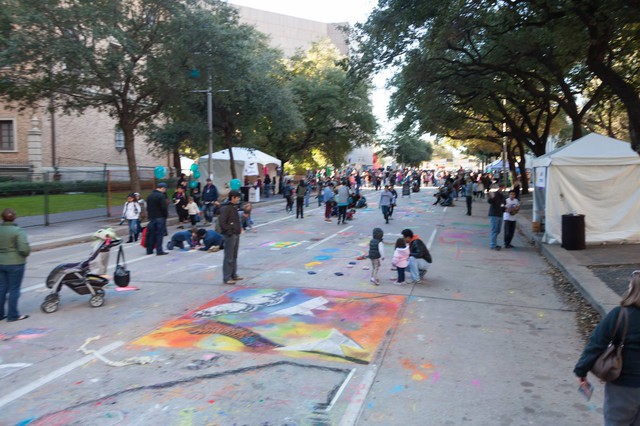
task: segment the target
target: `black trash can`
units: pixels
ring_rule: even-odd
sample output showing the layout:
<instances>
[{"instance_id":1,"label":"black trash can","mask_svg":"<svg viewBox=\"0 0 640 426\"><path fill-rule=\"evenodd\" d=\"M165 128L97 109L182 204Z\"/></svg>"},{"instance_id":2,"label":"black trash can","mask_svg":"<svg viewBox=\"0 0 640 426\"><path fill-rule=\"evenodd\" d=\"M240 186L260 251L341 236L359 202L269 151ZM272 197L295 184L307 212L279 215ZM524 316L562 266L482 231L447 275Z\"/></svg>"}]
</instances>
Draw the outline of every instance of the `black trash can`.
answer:
<instances>
[{"instance_id":1,"label":"black trash can","mask_svg":"<svg viewBox=\"0 0 640 426\"><path fill-rule=\"evenodd\" d=\"M562 242L561 246L567 250L582 250L586 248L585 235L585 215L562 215Z\"/></svg>"}]
</instances>

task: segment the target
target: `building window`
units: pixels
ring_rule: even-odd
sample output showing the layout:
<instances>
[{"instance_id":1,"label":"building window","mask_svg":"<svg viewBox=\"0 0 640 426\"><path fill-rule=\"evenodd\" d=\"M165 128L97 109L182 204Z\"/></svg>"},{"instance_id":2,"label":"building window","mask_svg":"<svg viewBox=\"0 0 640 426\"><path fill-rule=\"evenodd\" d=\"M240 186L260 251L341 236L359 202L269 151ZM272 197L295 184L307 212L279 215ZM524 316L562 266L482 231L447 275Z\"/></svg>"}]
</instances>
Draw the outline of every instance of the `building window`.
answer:
<instances>
[{"instance_id":1,"label":"building window","mask_svg":"<svg viewBox=\"0 0 640 426\"><path fill-rule=\"evenodd\" d=\"M16 149L15 145L14 130L14 124L13 120L0 120L0 151L15 151Z\"/></svg>"},{"instance_id":2,"label":"building window","mask_svg":"<svg viewBox=\"0 0 640 426\"><path fill-rule=\"evenodd\" d=\"M125 143L124 133L122 129L118 127L117 127L115 131L115 147L120 153L125 147Z\"/></svg>"}]
</instances>

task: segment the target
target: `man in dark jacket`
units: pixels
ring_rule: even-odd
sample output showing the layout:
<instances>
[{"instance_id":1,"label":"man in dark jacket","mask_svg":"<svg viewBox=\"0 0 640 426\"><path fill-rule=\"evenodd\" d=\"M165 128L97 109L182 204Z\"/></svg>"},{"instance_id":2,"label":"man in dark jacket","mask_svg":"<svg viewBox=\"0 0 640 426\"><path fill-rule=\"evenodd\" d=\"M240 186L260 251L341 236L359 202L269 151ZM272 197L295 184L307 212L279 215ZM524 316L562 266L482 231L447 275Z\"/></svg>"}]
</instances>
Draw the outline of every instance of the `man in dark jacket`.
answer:
<instances>
[{"instance_id":1,"label":"man in dark jacket","mask_svg":"<svg viewBox=\"0 0 640 426\"><path fill-rule=\"evenodd\" d=\"M405 229L401 232L403 237L410 250L410 255L408 268L410 273L411 279L408 284L420 284L422 279L427 272L429 267L428 263L432 263L432 258L429 251L424 243L418 235L414 235L410 229Z\"/></svg>"},{"instance_id":2,"label":"man in dark jacket","mask_svg":"<svg viewBox=\"0 0 640 426\"><path fill-rule=\"evenodd\" d=\"M202 191L202 199L205 221L208 224L212 223L215 211L215 204L219 198L219 194L216 186L212 182L211 178L208 178L204 187Z\"/></svg>"},{"instance_id":3,"label":"man in dark jacket","mask_svg":"<svg viewBox=\"0 0 640 426\"><path fill-rule=\"evenodd\" d=\"M502 226L505 199L503 194L504 184L500 183L498 192L489 192L488 198L488 202L490 205L489 211L490 225L490 248L493 250L500 250L501 246L497 245L497 238L500 233Z\"/></svg>"},{"instance_id":4,"label":"man in dark jacket","mask_svg":"<svg viewBox=\"0 0 640 426\"><path fill-rule=\"evenodd\" d=\"M168 206L167 199L165 195L167 188L167 183L159 183L156 188L147 199L147 211L149 219L149 223L147 228L146 241L146 246L147 254L152 254L155 247L157 255L164 255L169 254L163 250L163 238L166 232L166 220L168 216Z\"/></svg>"},{"instance_id":5,"label":"man in dark jacket","mask_svg":"<svg viewBox=\"0 0 640 426\"><path fill-rule=\"evenodd\" d=\"M240 222L238 207L241 197L239 191L233 190L229 192L229 202L222 205L218 221L221 233L224 237L223 283L228 285L232 285L244 278L237 275L237 261L239 242L239 237L242 230Z\"/></svg>"}]
</instances>

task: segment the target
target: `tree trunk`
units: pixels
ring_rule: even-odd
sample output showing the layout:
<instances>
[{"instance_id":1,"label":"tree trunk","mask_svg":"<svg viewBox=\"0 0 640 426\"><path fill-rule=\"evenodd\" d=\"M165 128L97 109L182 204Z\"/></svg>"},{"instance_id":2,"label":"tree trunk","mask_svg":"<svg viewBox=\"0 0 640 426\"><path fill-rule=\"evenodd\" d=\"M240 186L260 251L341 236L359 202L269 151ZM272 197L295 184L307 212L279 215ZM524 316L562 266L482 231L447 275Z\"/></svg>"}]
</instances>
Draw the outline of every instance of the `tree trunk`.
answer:
<instances>
[{"instance_id":1,"label":"tree trunk","mask_svg":"<svg viewBox=\"0 0 640 426\"><path fill-rule=\"evenodd\" d=\"M237 179L236 169L235 167L232 146L232 137L231 132L229 132L225 131L225 143L227 148L229 152L229 161L230 171L232 179Z\"/></svg>"},{"instance_id":2,"label":"tree trunk","mask_svg":"<svg viewBox=\"0 0 640 426\"><path fill-rule=\"evenodd\" d=\"M131 190L133 192L141 193L141 189L135 154L135 139L133 126L129 124L125 124L121 122L120 125L124 134L125 150L127 157L127 162L129 171Z\"/></svg>"},{"instance_id":3,"label":"tree trunk","mask_svg":"<svg viewBox=\"0 0 640 426\"><path fill-rule=\"evenodd\" d=\"M176 170L177 172L177 176L180 176L183 172L181 168L181 163L179 150L177 148L175 149L174 149L172 153L173 161L173 166Z\"/></svg>"}]
</instances>

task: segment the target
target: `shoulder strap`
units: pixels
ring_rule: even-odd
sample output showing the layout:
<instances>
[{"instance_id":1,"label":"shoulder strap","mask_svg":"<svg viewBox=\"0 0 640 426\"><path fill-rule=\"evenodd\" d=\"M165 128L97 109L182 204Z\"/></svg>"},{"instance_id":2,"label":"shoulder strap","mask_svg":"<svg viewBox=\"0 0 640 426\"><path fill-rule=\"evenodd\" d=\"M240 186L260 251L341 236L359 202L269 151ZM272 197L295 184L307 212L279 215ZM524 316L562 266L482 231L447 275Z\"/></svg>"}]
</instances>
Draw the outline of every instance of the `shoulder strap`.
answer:
<instances>
[{"instance_id":1,"label":"shoulder strap","mask_svg":"<svg viewBox=\"0 0 640 426\"><path fill-rule=\"evenodd\" d=\"M116 265L120 265L120 264L126 269L126 264L124 252L122 245L120 245L117 257ZM122 264L120 262L120 260L122 257Z\"/></svg>"},{"instance_id":2,"label":"shoulder strap","mask_svg":"<svg viewBox=\"0 0 640 426\"><path fill-rule=\"evenodd\" d=\"M621 337L620 342L623 342L626 336L628 323L625 310L624 307L621 307L620 311L617 317L616 323L612 334L611 341L613 343L615 342L618 331L623 318L624 316L625 322L625 327L623 333Z\"/></svg>"},{"instance_id":3,"label":"shoulder strap","mask_svg":"<svg viewBox=\"0 0 640 426\"><path fill-rule=\"evenodd\" d=\"M624 345L624 342L626 338L628 327L628 315L627 310L623 307L621 307L621 315L624 316L624 327L620 342L621 342L621 345Z\"/></svg>"}]
</instances>

